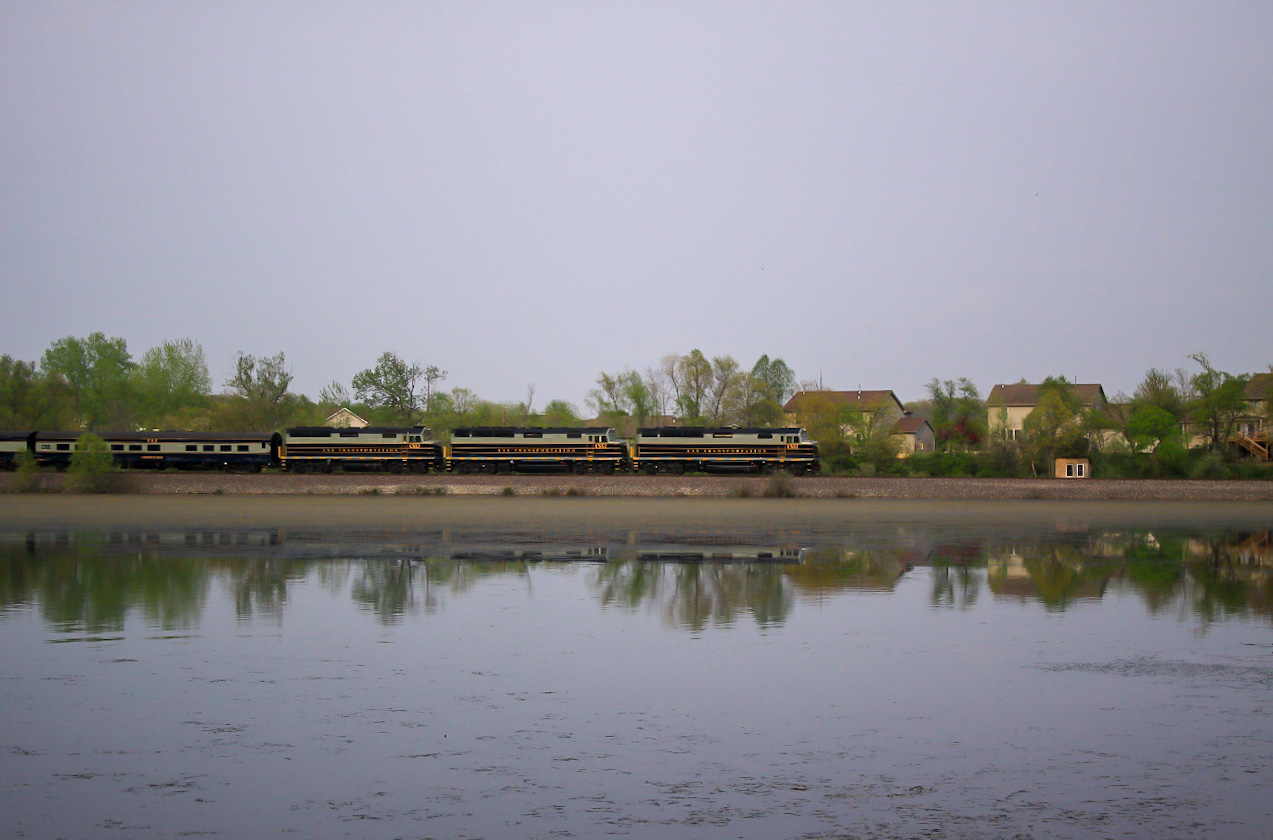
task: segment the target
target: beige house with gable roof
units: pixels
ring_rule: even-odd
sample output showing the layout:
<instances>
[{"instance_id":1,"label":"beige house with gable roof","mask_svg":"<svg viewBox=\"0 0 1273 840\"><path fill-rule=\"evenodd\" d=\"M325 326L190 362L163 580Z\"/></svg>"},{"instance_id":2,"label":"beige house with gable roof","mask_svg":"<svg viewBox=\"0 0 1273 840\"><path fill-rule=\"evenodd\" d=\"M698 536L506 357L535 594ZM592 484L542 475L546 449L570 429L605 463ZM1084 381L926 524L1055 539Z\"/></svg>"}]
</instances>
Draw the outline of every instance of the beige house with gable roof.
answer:
<instances>
[{"instance_id":1,"label":"beige house with gable roof","mask_svg":"<svg viewBox=\"0 0 1273 840\"><path fill-rule=\"evenodd\" d=\"M898 443L898 457L907 457L917 452L932 452L935 448L935 437L933 427L926 419L911 416L893 390L858 390L854 391L799 391L788 400L783 409L789 425L798 425L802 408L814 399L825 399L837 405L850 407L859 410L864 414L875 414L875 428L887 428Z\"/></svg>"},{"instance_id":2,"label":"beige house with gable roof","mask_svg":"<svg viewBox=\"0 0 1273 840\"><path fill-rule=\"evenodd\" d=\"M1020 440L1025 420L1038 404L1041 385L1019 383L1010 385L994 384L987 399L987 428L991 435L1003 432L1011 439ZM1102 384L1073 384L1071 388L1082 408L1103 410L1107 402Z\"/></svg>"}]
</instances>

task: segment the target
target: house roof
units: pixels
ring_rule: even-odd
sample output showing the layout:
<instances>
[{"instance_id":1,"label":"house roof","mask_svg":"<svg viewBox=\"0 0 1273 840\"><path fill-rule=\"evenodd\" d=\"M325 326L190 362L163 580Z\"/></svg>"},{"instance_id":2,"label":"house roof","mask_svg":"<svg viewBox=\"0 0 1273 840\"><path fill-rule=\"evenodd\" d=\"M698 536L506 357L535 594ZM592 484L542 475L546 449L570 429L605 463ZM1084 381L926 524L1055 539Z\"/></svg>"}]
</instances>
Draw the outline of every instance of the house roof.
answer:
<instances>
[{"instance_id":1,"label":"house roof","mask_svg":"<svg viewBox=\"0 0 1273 840\"><path fill-rule=\"evenodd\" d=\"M1040 384L994 384L987 399L987 405L1018 406L1033 406L1038 404ZM1107 402L1102 386L1098 384L1072 384L1071 389L1083 406L1091 406Z\"/></svg>"},{"instance_id":2,"label":"house roof","mask_svg":"<svg viewBox=\"0 0 1273 840\"><path fill-rule=\"evenodd\" d=\"M357 420L366 423L367 421L346 407L341 407L326 418L329 423L334 419L338 417L346 416Z\"/></svg>"},{"instance_id":3,"label":"house roof","mask_svg":"<svg viewBox=\"0 0 1273 840\"><path fill-rule=\"evenodd\" d=\"M910 416L902 418L896 422L891 431L892 433L913 434L918 433L921 428L926 425L931 428L931 423L924 417Z\"/></svg>"},{"instance_id":4,"label":"house roof","mask_svg":"<svg viewBox=\"0 0 1273 840\"><path fill-rule=\"evenodd\" d=\"M864 410L876 410L890 399L894 401L900 411L904 411L904 406L892 390L858 390L854 391L801 391L792 396L783 407L784 412L800 412L802 403L806 400L819 397L828 399L837 404L848 405Z\"/></svg>"},{"instance_id":5,"label":"house roof","mask_svg":"<svg viewBox=\"0 0 1273 840\"><path fill-rule=\"evenodd\" d=\"M1263 400L1273 395L1273 372L1253 374L1248 381L1244 393L1246 401L1258 401Z\"/></svg>"}]
</instances>

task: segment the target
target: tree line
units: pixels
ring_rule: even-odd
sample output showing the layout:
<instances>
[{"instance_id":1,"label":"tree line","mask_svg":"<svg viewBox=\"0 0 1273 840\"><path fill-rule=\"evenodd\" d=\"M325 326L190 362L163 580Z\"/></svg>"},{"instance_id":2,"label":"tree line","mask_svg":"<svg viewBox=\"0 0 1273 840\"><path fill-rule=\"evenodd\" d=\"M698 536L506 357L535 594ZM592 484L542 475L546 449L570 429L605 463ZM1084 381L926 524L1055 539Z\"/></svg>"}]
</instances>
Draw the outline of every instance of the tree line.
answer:
<instances>
[{"instance_id":1,"label":"tree line","mask_svg":"<svg viewBox=\"0 0 1273 840\"><path fill-rule=\"evenodd\" d=\"M599 371L585 407L604 424L627 429L673 422L680 425L802 426L821 444L825 462L840 470L1008 475L1046 474L1052 459L1059 456L1093 457L1132 475L1190 475L1233 456L1230 440L1248 407L1246 391L1251 376L1221 371L1201 352L1190 357L1198 369L1149 370L1132 395L1117 394L1105 408L1084 407L1065 377L1050 377L1039 385L1039 399L1016 439L991 420L1001 407L989 405L969 378L929 381L925 398L905 405L916 416L927 418L934 430L938 452L900 461L891 417L868 406L843 404L813 380L801 381L783 359L764 354L748 368L729 355L709 356L696 348L685 354L669 353L642 372L627 366L616 372ZM524 401L486 401L463 385L445 389L448 371L385 352L347 384L333 380L313 399L291 391L292 373L284 352L260 357L238 352L226 381L214 383L201 345L188 338L166 341L133 358L124 339L95 332L85 337L68 336L54 341L35 362L0 355L0 427L18 429L175 429L197 431L272 430L301 425L321 425L334 411L346 406L374 425L427 425L443 435L455 427L489 425L581 426L587 421L572 403L555 398L537 406L534 385L528 385ZM796 392L804 392L794 418L783 409ZM1265 395L1265 417L1273 417L1272 395Z\"/></svg>"}]
</instances>

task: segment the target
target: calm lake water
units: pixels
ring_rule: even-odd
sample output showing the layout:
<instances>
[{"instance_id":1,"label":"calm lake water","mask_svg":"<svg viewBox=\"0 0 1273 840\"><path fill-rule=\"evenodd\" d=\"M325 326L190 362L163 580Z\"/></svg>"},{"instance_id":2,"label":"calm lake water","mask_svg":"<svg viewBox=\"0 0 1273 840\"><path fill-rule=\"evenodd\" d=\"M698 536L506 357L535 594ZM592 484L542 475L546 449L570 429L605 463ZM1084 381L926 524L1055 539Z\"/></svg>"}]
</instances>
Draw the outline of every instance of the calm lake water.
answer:
<instances>
[{"instance_id":1,"label":"calm lake water","mask_svg":"<svg viewBox=\"0 0 1273 840\"><path fill-rule=\"evenodd\" d=\"M1155 517L926 518L918 505L907 516L809 527L662 528L387 532L311 529L17 530L0 536L0 820L10 837L708 838L1265 838L1273 829L1273 561L1267 505L1220 521Z\"/></svg>"}]
</instances>

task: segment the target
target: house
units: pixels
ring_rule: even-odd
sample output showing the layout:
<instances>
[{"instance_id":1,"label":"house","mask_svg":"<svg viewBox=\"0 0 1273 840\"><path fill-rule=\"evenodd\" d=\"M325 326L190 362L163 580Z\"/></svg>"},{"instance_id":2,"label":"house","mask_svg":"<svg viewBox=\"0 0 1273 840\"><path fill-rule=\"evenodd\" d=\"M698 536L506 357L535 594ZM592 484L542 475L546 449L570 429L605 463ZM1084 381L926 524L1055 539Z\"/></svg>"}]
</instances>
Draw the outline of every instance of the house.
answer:
<instances>
[{"instance_id":1,"label":"house","mask_svg":"<svg viewBox=\"0 0 1273 840\"><path fill-rule=\"evenodd\" d=\"M1080 479L1091 478L1091 463L1089 458L1055 458L1054 475L1057 478Z\"/></svg>"},{"instance_id":2,"label":"house","mask_svg":"<svg viewBox=\"0 0 1273 840\"><path fill-rule=\"evenodd\" d=\"M1001 433L1014 440L1018 440L1021 436L1025 420L1038 404L1042 385L1020 383L1010 385L997 384L993 386L987 399L987 428L992 435ZM1069 387L1082 408L1104 410L1107 402L1103 388L1100 384L1074 384Z\"/></svg>"},{"instance_id":3,"label":"house","mask_svg":"<svg viewBox=\"0 0 1273 840\"><path fill-rule=\"evenodd\" d=\"M800 415L815 409L819 403L855 409L866 415L873 415L872 426L878 429L887 428L899 445L898 457L907 457L917 452L931 452L935 450L935 436L933 427L926 419L912 416L892 390L857 390L853 391L801 391L792 396L783 407L788 424L794 426L800 425Z\"/></svg>"},{"instance_id":4,"label":"house","mask_svg":"<svg viewBox=\"0 0 1273 840\"><path fill-rule=\"evenodd\" d=\"M363 428L368 426L368 421L355 414L348 408L343 407L326 418L325 425L335 428Z\"/></svg>"},{"instance_id":5,"label":"house","mask_svg":"<svg viewBox=\"0 0 1273 840\"><path fill-rule=\"evenodd\" d=\"M819 400L827 400L837 406L848 406L864 413L877 414L877 424L886 424L890 428L908 412L892 390L858 390L854 391L801 391L792 396L782 408L789 425L798 425L798 414L806 410Z\"/></svg>"},{"instance_id":6,"label":"house","mask_svg":"<svg viewBox=\"0 0 1273 840\"><path fill-rule=\"evenodd\" d=\"M890 432L900 443L898 458L904 458L916 453L930 453L935 451L935 431L927 419L916 416L906 416L896 422Z\"/></svg>"},{"instance_id":7,"label":"house","mask_svg":"<svg viewBox=\"0 0 1273 840\"><path fill-rule=\"evenodd\" d=\"M1268 431L1272 420L1267 413L1270 400L1273 400L1273 372L1252 375L1247 382L1244 392L1245 407L1242 414L1237 419L1232 443L1237 447L1241 457L1254 457L1260 460L1267 461L1271 459Z\"/></svg>"}]
</instances>

